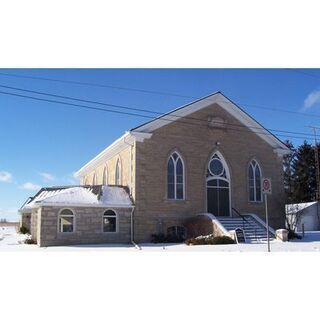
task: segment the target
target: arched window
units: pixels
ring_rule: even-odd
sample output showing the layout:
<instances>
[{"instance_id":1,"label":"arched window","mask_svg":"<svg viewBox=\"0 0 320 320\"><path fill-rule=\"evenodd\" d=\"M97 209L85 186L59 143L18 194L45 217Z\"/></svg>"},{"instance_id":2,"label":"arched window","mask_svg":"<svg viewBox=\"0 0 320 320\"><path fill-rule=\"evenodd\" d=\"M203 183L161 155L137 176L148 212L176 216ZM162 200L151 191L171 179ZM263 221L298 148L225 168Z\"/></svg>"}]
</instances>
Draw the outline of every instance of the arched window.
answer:
<instances>
[{"instance_id":1,"label":"arched window","mask_svg":"<svg viewBox=\"0 0 320 320\"><path fill-rule=\"evenodd\" d=\"M59 216L59 220L58 224L59 228L59 232L63 233L67 233L74 232L75 228L75 217L73 212L69 209L64 209L60 211Z\"/></svg>"},{"instance_id":2,"label":"arched window","mask_svg":"<svg viewBox=\"0 0 320 320\"><path fill-rule=\"evenodd\" d=\"M118 159L116 164L115 177L115 184L117 185L121 185L121 166L120 159Z\"/></svg>"},{"instance_id":3,"label":"arched window","mask_svg":"<svg viewBox=\"0 0 320 320\"><path fill-rule=\"evenodd\" d=\"M103 185L107 185L108 183L108 171L107 166L105 166L103 174L103 183L102 181Z\"/></svg>"},{"instance_id":4,"label":"arched window","mask_svg":"<svg viewBox=\"0 0 320 320\"><path fill-rule=\"evenodd\" d=\"M180 199L178 200L184 199L184 165L182 159L178 153L177 152L173 152L171 156L169 158L167 165L167 193L168 199Z\"/></svg>"},{"instance_id":5,"label":"arched window","mask_svg":"<svg viewBox=\"0 0 320 320\"><path fill-rule=\"evenodd\" d=\"M249 201L252 202L260 202L262 201L261 188L261 169L257 161L256 160L252 160L249 165L248 172L249 195Z\"/></svg>"},{"instance_id":6,"label":"arched window","mask_svg":"<svg viewBox=\"0 0 320 320\"><path fill-rule=\"evenodd\" d=\"M217 150L211 157L208 163L207 170L206 181L207 179L207 211L217 216L230 216L231 203L230 194L230 175L228 167L226 162L221 154Z\"/></svg>"},{"instance_id":7,"label":"arched window","mask_svg":"<svg viewBox=\"0 0 320 320\"><path fill-rule=\"evenodd\" d=\"M92 181L92 185L96 185L97 177L96 178L96 173L94 173Z\"/></svg>"},{"instance_id":8,"label":"arched window","mask_svg":"<svg viewBox=\"0 0 320 320\"><path fill-rule=\"evenodd\" d=\"M112 210L108 210L104 213L103 218L103 232L116 232L117 230L117 217L116 213Z\"/></svg>"}]
</instances>

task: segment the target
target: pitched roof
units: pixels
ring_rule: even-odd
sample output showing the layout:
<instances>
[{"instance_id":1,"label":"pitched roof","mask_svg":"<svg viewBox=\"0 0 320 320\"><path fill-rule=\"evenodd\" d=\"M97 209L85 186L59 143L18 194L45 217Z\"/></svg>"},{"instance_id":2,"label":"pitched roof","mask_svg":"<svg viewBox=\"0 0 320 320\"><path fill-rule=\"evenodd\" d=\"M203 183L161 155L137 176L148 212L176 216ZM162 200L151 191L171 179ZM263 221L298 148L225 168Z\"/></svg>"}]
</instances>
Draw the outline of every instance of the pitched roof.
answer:
<instances>
[{"instance_id":1,"label":"pitched roof","mask_svg":"<svg viewBox=\"0 0 320 320\"><path fill-rule=\"evenodd\" d=\"M180 107L143 124L130 130L130 132L138 132L151 133L155 130L169 123L176 121L193 113L214 104L217 104L234 117L245 126L259 136L273 147L284 154L291 152L288 147L278 138L254 119L240 107L220 92L216 92Z\"/></svg>"},{"instance_id":2,"label":"pitched roof","mask_svg":"<svg viewBox=\"0 0 320 320\"><path fill-rule=\"evenodd\" d=\"M312 202L301 203L291 204L287 204L286 207L286 213L289 214L295 214L317 203L316 201Z\"/></svg>"},{"instance_id":3,"label":"pitched roof","mask_svg":"<svg viewBox=\"0 0 320 320\"><path fill-rule=\"evenodd\" d=\"M55 187L43 188L33 197L29 198L27 202L20 208L19 212L29 212L34 208L41 205L56 206L85 206L108 207L132 207L133 203L129 195L127 188L118 186L100 185L95 186L75 186Z\"/></svg>"},{"instance_id":4,"label":"pitched roof","mask_svg":"<svg viewBox=\"0 0 320 320\"><path fill-rule=\"evenodd\" d=\"M135 140L142 142L146 139L151 138L153 131L172 122L177 121L182 117L185 117L195 112L212 105L217 104L234 117L250 130L259 136L275 150L280 155L289 154L291 151L286 145L273 134L265 128L248 114L241 108L220 92L216 92L180 107L134 128L130 130L123 135L106 148L94 158L84 165L76 174L78 176L83 176L112 157L117 154Z\"/></svg>"}]
</instances>

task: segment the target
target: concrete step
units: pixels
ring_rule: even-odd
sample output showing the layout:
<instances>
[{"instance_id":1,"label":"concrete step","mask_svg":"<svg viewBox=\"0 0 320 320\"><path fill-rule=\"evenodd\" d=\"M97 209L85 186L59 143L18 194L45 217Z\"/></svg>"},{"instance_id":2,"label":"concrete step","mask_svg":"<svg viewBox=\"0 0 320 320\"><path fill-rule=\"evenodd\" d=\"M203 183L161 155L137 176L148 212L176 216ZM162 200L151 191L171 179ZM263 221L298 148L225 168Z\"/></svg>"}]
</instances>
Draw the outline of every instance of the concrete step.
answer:
<instances>
[{"instance_id":1,"label":"concrete step","mask_svg":"<svg viewBox=\"0 0 320 320\"><path fill-rule=\"evenodd\" d=\"M234 230L238 228L243 229L246 239L248 243L258 243L267 241L267 231L265 227L258 222L251 216L245 216L246 222L241 218L224 217L220 218L218 217L219 222L224 226L227 231ZM274 235L270 233L269 236L270 240L274 240Z\"/></svg>"}]
</instances>

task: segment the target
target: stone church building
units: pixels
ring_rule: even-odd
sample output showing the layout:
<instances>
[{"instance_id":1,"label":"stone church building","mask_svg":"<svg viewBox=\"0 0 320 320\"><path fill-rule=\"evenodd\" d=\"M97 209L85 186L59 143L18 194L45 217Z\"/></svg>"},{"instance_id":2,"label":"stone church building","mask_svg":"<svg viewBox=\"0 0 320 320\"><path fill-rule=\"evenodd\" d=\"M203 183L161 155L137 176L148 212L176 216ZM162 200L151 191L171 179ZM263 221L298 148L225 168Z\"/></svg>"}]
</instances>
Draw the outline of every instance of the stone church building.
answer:
<instances>
[{"instance_id":1,"label":"stone church building","mask_svg":"<svg viewBox=\"0 0 320 320\"><path fill-rule=\"evenodd\" d=\"M276 137L220 92L213 94L183 106L127 132L81 168L77 173L81 185L76 187L42 188L37 195L29 199L20 210L23 219L29 219L29 225L39 245L55 245L79 243L105 243L150 242L152 234L165 233L169 230L180 230L190 218L203 214L211 213L210 217L216 221L219 228L226 234L231 230L230 223L241 218L242 222L250 220L264 228L264 204L261 187L262 177L270 177L272 182L272 193L268 199L270 225L274 228L284 228L285 222L283 172L283 156L289 153L288 148Z\"/></svg>"}]
</instances>

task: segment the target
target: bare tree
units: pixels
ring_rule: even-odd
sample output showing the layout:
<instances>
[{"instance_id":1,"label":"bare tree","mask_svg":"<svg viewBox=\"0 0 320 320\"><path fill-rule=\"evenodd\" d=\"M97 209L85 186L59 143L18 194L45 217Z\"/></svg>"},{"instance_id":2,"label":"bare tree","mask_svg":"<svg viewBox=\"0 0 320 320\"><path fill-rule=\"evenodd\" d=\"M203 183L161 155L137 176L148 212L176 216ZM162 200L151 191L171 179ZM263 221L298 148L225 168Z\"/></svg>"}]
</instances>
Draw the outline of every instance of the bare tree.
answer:
<instances>
[{"instance_id":1,"label":"bare tree","mask_svg":"<svg viewBox=\"0 0 320 320\"><path fill-rule=\"evenodd\" d=\"M299 207L299 204L292 204L286 206L286 225L289 231L293 232L297 232L296 231L298 224L301 220L302 214L303 214L303 210Z\"/></svg>"}]
</instances>

